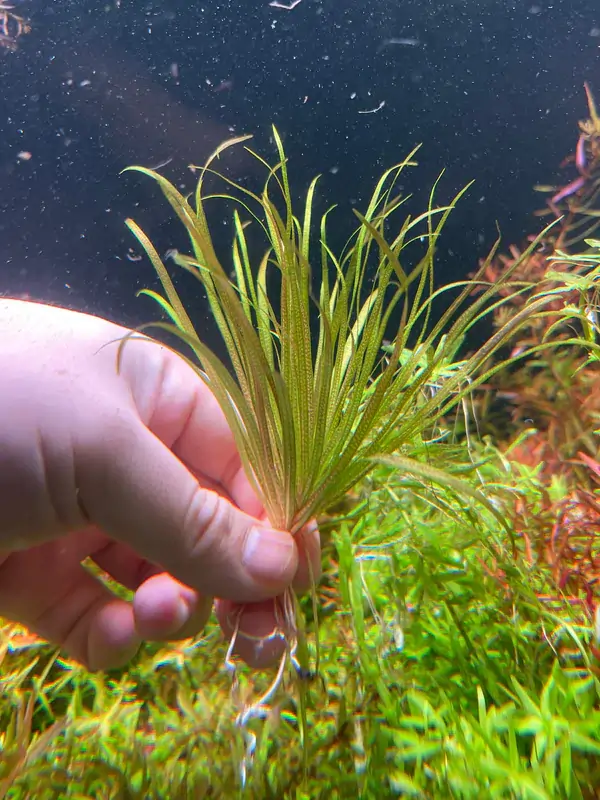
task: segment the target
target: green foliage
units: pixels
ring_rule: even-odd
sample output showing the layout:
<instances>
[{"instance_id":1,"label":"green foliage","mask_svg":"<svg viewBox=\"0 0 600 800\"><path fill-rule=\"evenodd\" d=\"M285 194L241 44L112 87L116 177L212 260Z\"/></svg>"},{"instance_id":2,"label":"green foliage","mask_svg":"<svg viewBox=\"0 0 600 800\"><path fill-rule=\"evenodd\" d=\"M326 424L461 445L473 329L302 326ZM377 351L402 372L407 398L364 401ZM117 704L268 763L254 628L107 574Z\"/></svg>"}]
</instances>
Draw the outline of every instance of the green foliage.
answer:
<instances>
[{"instance_id":1,"label":"green foliage","mask_svg":"<svg viewBox=\"0 0 600 800\"><path fill-rule=\"evenodd\" d=\"M510 281L510 270L497 285L487 286L476 300L469 296L486 268L471 282L433 291L434 254L441 231L460 194L447 205L436 208L432 191L428 210L414 218L408 216L392 236L388 232L405 200L397 194L396 184L403 171L413 164L414 152L381 176L364 215L355 212L361 224L339 257L332 252L327 238L328 211L318 224L318 252L312 253L313 202L317 179L310 183L302 215L294 216L285 155L280 138L274 128L280 162L272 169L253 152L269 173L260 196L220 176L231 185L235 195L223 195L264 232L268 248L257 266L253 265L245 232L250 222L234 212L233 279L216 254L207 218L204 183L214 161L225 149L250 137L241 137L221 145L201 169L193 205L162 175L140 167L136 170L154 179L186 229L194 255L174 254L174 261L201 281L228 353L234 375L197 334L162 260L143 231L130 219L128 224L146 250L161 281L166 297L147 291L160 305L173 324L159 326L177 334L192 350L200 366L199 372L217 397L233 431L243 462L273 525L295 533L313 517L339 501L372 467L372 458L394 452L418 439L500 365L482 374L478 370L524 323L551 301L545 297L528 304L466 360L452 364L456 351L471 327L505 299L497 299L499 284ZM449 290L458 291L438 320L431 320L433 300ZM423 243L415 267L405 268L405 249ZM311 264L320 262L320 286L315 297ZM382 347L387 335L392 339L388 359L382 360ZM273 289L272 274L280 285L278 294ZM424 395L427 386L437 389Z\"/></svg>"},{"instance_id":2,"label":"green foliage","mask_svg":"<svg viewBox=\"0 0 600 800\"><path fill-rule=\"evenodd\" d=\"M569 303L563 311L563 316L568 320L578 320L581 326L582 336L581 344L589 351L591 360L596 361L600 360L600 346L598 342L598 316L600 312L599 296L600 282L600 239L586 239L587 251L569 255L559 250L549 259L555 269L549 269L545 280L555 285L550 292L565 295L568 291L573 297L573 302ZM548 330L547 338L553 334L555 326Z\"/></svg>"},{"instance_id":3,"label":"green foliage","mask_svg":"<svg viewBox=\"0 0 600 800\"><path fill-rule=\"evenodd\" d=\"M361 223L338 257L328 244L329 209L318 224L318 252L314 255L313 205L317 179L311 181L301 215L294 214L285 153L278 132L272 129L280 160L273 169L254 153L268 173L260 196L214 172L212 164L225 150L250 138L241 136L220 146L201 169L192 204L164 176L144 168L133 168L156 181L188 234L193 255L174 254L174 261L201 281L231 363L223 362L199 336L165 266L148 237L132 219L127 223L146 251L160 279L165 296L146 290L171 320L156 326L178 336L194 352L197 370L216 397L230 425L247 474L273 525L300 536L304 526L336 503L372 470L375 460L392 457L394 466L475 497L501 519L499 513L476 488L404 452L422 443L473 388L500 368L500 364L481 369L524 323L539 314L552 298L544 297L530 301L466 359L455 361L457 351L471 327L512 296L509 270L497 285L485 285L477 298L471 297L487 268L485 263L475 280L434 291L434 255L440 233L460 194L447 205L436 207L432 190L427 210L415 218L407 216L395 232L393 225L405 201L396 191L397 180L412 163L413 154L381 175L364 214L355 213ZM235 206L231 271L217 255L207 217L206 179L210 174L226 181L234 194L217 196ZM285 592L279 630L287 639L289 658L300 675L310 670L309 648L296 597L291 589ZM265 706L284 676L285 656L268 692L249 704L240 696L235 665L227 654L238 704L238 723L246 738L246 756L240 772L243 783L257 743L249 722L266 716ZM265 235L267 250L258 264L254 264L245 230L253 223ZM307 759L306 693L301 681L297 685L301 738ZM446 292L447 308L437 320L432 318L432 303ZM312 271L316 260L320 261L320 283L316 297ZM407 267L406 248L416 260L416 266ZM384 357L382 349L391 333L391 342ZM498 299L500 283L509 293Z\"/></svg>"},{"instance_id":4,"label":"green foliage","mask_svg":"<svg viewBox=\"0 0 600 800\"><path fill-rule=\"evenodd\" d=\"M543 565L528 567L512 554L503 529L491 513L447 488L432 487L381 465L363 489L369 493L369 510L357 524L335 526L324 558L335 592L329 613L319 622L322 649L319 675L306 682L309 736L308 769L304 771L298 719L299 705L290 692L271 706L266 721L251 725L257 739L255 762L243 793L239 788L239 752L244 743L235 725L228 677L222 667L225 650L214 622L201 640L168 647L146 646L128 671L93 676L67 661L56 661L52 649L19 640L16 628L5 627L1 672L0 796L18 800L29 798L180 798L217 797L274 798L390 798L404 796L428 798L591 798L600 781L600 684L587 648L593 632L566 602L549 611L534 594L549 584ZM487 483L518 491L527 499L531 483L497 458L478 465ZM263 691L272 675L241 672L241 683ZM479 482L473 470L462 473L467 481ZM429 446L434 460L438 443Z\"/></svg>"},{"instance_id":5,"label":"green foliage","mask_svg":"<svg viewBox=\"0 0 600 800\"><path fill-rule=\"evenodd\" d=\"M437 239L455 202L437 209L432 196L426 213L405 220L389 239L388 232L403 202L393 186L414 155L383 175L353 237L339 258L327 245L327 211L317 228L321 281L316 298L311 273L313 181L301 217L293 216L284 151L275 131L280 161L269 173L261 196L233 185L239 211L234 212L233 281L215 252L206 217L204 183L226 142L202 168L193 206L163 176L141 169L157 181L189 234L193 256L175 255L175 261L202 282L231 363L221 362L199 337L157 252L137 224L129 221L160 277L166 297L148 291L172 321L158 326L177 334L193 351L200 374L215 393L233 429L248 472L274 523L295 532L358 483L361 502L353 518L331 523L324 551L325 578L314 607L311 598L300 601L304 651L313 653L312 633L321 641L317 675L304 671L292 687L287 675L238 670L236 694L244 701L253 693L262 696L281 679L286 690L259 705L261 714L240 726L226 668L226 648L213 621L202 638L169 647L145 646L129 670L92 676L10 625L0 628L0 798L247 798L506 798L591 798L600 781L600 685L590 646L595 634L588 620L559 596L551 607L537 599L556 589L544 562L529 562L501 510L507 494L533 506L540 500L535 468L517 468L492 450L480 453L452 441L447 427L452 409L468 414L470 390L502 368L490 358L521 326L562 295L549 291L524 303L475 354L456 361L463 335L485 315L525 290L511 285L512 267L495 286L484 284L485 263L476 279L485 289L475 300L472 282L433 290L433 262ZM246 233L250 219L266 234L267 252L254 270ZM438 321L432 318L432 301L451 290L456 295ZM412 256L422 238L422 249L413 269L404 267L407 246ZM252 769L246 773L249 736L254 744Z\"/></svg>"}]
</instances>

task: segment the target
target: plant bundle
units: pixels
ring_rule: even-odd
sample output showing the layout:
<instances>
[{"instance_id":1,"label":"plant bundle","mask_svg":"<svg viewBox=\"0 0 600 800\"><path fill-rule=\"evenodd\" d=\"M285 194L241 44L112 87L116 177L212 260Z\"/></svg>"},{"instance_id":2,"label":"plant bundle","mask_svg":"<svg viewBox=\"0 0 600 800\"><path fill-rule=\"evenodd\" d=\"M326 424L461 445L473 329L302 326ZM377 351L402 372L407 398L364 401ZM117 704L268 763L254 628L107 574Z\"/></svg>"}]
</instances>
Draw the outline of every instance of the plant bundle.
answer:
<instances>
[{"instance_id":1,"label":"plant bundle","mask_svg":"<svg viewBox=\"0 0 600 800\"><path fill-rule=\"evenodd\" d=\"M461 192L449 203L436 207L432 190L427 210L416 217L407 216L396 232L388 233L404 200L397 192L397 179L413 162L416 149L401 163L387 170L377 183L364 215L355 211L360 224L339 256L328 245L329 209L318 222L318 244L314 243L313 207L317 178L310 184L301 216L294 213L285 155L281 139L273 129L280 161L273 167L249 150L268 170L263 190L259 195L221 175L233 193L209 195L204 189L207 175L218 175L212 165L225 149L251 137L240 137L223 143L200 169L193 201L182 195L164 176L146 168L132 167L156 181L189 235L191 254L171 253L174 261L201 281L231 362L227 365L200 337L160 256L144 232L131 219L126 222L145 249L163 285L164 296L146 289L142 292L157 301L170 320L155 325L178 336L193 351L195 368L215 395L231 427L247 473L273 525L298 536L309 521L341 499L381 459L392 459L395 465L422 478L485 499L473 488L407 454L475 387L500 368L498 364L479 370L527 319L543 311L551 297L530 300L471 355L455 363L455 355L471 327L508 299L497 294L500 285L510 286L511 269L493 286L483 280L487 261L473 280L434 289L434 255L439 235ZM217 257L205 207L218 197L236 203L231 266ZM287 637L290 652L306 670L308 657L295 597L287 592L280 634ZM268 247L260 262L253 265L246 233L249 224L260 226ZM452 289L453 294L439 318L433 319L433 302ZM422 247L415 266L406 268L406 250ZM316 258L320 268L320 284L313 286L312 271ZM473 286L483 283L483 290L473 299Z\"/></svg>"}]
</instances>

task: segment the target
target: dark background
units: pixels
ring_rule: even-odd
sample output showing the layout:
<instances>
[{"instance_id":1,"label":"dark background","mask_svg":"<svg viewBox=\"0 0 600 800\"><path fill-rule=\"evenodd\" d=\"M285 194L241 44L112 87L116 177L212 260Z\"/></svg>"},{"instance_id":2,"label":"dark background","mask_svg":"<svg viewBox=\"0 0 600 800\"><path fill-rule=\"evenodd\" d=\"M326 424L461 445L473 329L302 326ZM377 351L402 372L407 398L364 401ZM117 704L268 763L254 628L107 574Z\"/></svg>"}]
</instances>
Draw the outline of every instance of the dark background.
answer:
<instances>
[{"instance_id":1,"label":"dark background","mask_svg":"<svg viewBox=\"0 0 600 800\"><path fill-rule=\"evenodd\" d=\"M153 167L171 158L163 173L190 191L195 183L187 164L200 163L225 137L255 133L254 148L274 161L269 125L275 123L284 138L295 189L300 197L315 173L324 173L319 210L332 201L341 205L331 230L341 244L355 223L350 207L363 207L379 174L422 142L418 167L405 184L416 195L411 211L422 210L431 184L444 167L441 202L473 178L477 181L450 221L438 258L438 281L464 277L493 244L498 222L507 245L542 227L531 215L544 201L532 188L535 183L566 183L574 174L558 165L575 148L578 120L588 115L582 83L587 79L600 98L600 4L595 0L504 2L500 0L379 0L303 0L292 12L270 7L266 0L215 2L207 0L134 1L23 0L14 10L31 20L32 32L20 38L17 52L0 51L0 292L60 303L134 325L158 316L149 300L135 298L135 291L154 282L149 262L128 260L139 251L123 223L129 214L142 224L160 251L185 244L156 188L146 179L119 171L134 162ZM261 173L241 152L226 160L232 175L251 184ZM183 286L184 300L201 303L191 277ZM223 242L228 241L228 225L223 221ZM377 113L359 113L384 103Z\"/></svg>"}]
</instances>

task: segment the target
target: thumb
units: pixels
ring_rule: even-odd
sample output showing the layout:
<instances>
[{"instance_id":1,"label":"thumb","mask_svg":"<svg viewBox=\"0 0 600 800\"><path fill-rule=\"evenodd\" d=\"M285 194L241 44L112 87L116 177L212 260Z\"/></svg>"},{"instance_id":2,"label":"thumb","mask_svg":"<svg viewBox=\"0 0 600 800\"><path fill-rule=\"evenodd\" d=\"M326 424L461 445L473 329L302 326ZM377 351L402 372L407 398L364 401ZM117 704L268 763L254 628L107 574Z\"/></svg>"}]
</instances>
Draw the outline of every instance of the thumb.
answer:
<instances>
[{"instance_id":1,"label":"thumb","mask_svg":"<svg viewBox=\"0 0 600 800\"><path fill-rule=\"evenodd\" d=\"M278 595L292 582L298 566L298 550L293 537L287 532L274 530L242 511L216 492L203 487L189 470L142 422L136 415L125 412L102 425L102 441L92 443L81 443L75 456L80 505L88 518L108 535L133 547L138 554L160 566L180 581L204 595L244 602L254 602Z\"/></svg>"}]
</instances>

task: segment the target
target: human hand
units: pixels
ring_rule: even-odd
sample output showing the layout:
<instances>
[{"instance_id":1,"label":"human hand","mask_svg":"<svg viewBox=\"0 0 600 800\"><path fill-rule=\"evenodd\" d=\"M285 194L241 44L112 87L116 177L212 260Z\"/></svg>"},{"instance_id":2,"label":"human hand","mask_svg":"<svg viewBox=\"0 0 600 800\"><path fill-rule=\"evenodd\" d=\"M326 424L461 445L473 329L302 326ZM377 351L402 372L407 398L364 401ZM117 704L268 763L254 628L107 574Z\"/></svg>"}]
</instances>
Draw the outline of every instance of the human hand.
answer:
<instances>
[{"instance_id":1,"label":"human hand","mask_svg":"<svg viewBox=\"0 0 600 800\"><path fill-rule=\"evenodd\" d=\"M278 643L255 649L253 638L266 635L275 627L275 599L292 583L303 590L320 571L318 531L313 527L299 537L271 529L243 471L233 438L215 398L195 372L178 356L156 342L132 338L123 349L120 372L116 372L118 345L127 330L99 318L34 303L6 299L0 301L0 615L22 623L40 636L57 643L91 670L122 666L136 651L141 641L185 638L199 633L209 616L213 597L218 597L217 614L224 631L231 636L233 615L244 603L237 652L256 667L278 656ZM117 598L81 564L87 557L135 594L132 604Z\"/></svg>"}]
</instances>

